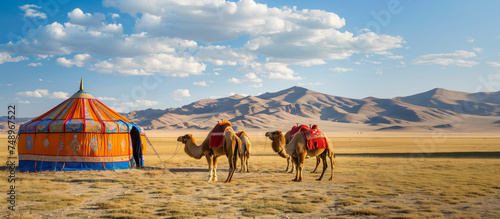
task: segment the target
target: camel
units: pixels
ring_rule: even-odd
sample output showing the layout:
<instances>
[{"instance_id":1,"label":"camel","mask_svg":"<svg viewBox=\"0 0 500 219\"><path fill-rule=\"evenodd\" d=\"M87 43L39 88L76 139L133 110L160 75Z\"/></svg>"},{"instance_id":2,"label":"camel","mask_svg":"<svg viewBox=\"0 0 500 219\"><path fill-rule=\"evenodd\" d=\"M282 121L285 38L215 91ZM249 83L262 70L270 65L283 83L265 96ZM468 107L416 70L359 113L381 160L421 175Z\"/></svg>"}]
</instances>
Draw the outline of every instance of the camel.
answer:
<instances>
[{"instance_id":1,"label":"camel","mask_svg":"<svg viewBox=\"0 0 500 219\"><path fill-rule=\"evenodd\" d=\"M293 172L294 168L293 163L290 162L291 158L290 156L288 159L287 157L287 167L285 171L286 172L288 172L290 166L290 172ZM318 167L320 163L321 159L319 156L316 156L316 164L315 169L310 173L316 173ZM288 144L290 141L291 135L291 131L287 131L285 135L286 144Z\"/></svg>"},{"instance_id":2,"label":"camel","mask_svg":"<svg viewBox=\"0 0 500 219\"><path fill-rule=\"evenodd\" d=\"M239 156L241 161L241 168L240 172L250 172L248 166L248 161L250 157L251 153L251 143L248 136L245 131L241 130L238 133L238 135L242 143L242 147L241 145L239 152Z\"/></svg>"},{"instance_id":3,"label":"camel","mask_svg":"<svg viewBox=\"0 0 500 219\"><path fill-rule=\"evenodd\" d=\"M237 167L237 160L238 152L240 145L242 145L241 141L233 130L229 128L224 134L224 138L222 147L213 148L209 148L209 141L212 131L210 131L207 137L201 145L197 145L195 139L191 134L187 134L183 136L178 137L177 141L185 144L184 151L191 157L197 159L201 159L201 157L205 156L209 167L209 177L207 181L217 181L217 166L218 160L220 155L226 155L230 166L228 176L225 183L231 182L234 173Z\"/></svg>"},{"instance_id":4,"label":"camel","mask_svg":"<svg viewBox=\"0 0 500 219\"><path fill-rule=\"evenodd\" d=\"M301 182L303 181L302 172L303 167L306 156L319 156L323 161L323 170L321 176L316 180L320 181L323 177L326 170L328 166L326 159L328 157L330 161L331 165L331 176L329 180L332 181L333 179L335 163L333 159L334 158L334 154L331 141L327 137L328 149L318 149L308 150L306 145L306 141L303 135L298 134L293 137L287 145L286 140L282 132L278 130L273 132L268 132L264 135L272 140L272 149L280 156L284 158L292 157L293 161L296 166L296 175L294 181Z\"/></svg>"}]
</instances>

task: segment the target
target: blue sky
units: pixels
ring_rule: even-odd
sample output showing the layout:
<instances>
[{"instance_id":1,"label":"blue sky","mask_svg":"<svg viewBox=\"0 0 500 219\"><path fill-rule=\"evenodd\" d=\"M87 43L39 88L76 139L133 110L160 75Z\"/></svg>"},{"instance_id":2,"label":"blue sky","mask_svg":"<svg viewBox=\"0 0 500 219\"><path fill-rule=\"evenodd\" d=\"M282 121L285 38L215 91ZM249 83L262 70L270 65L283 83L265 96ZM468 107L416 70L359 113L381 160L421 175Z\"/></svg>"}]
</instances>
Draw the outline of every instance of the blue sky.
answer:
<instances>
[{"instance_id":1,"label":"blue sky","mask_svg":"<svg viewBox=\"0 0 500 219\"><path fill-rule=\"evenodd\" d=\"M78 90L79 82L83 76L85 90L118 112L127 112L138 109L179 107L200 99L225 97L233 94L254 95L282 90L297 85L323 93L354 98L374 97L389 98L423 92L437 87L465 92L496 91L500 89L500 14L496 11L500 6L499 1L411 1L407 0L369 1L262 1L255 0L229 1L220 0L192 1L171 0L142 2L130 0L123 1L113 0L79 2L64 0L41 1L2 1L0 9L0 105L16 104L20 118L36 116L50 109ZM2 110L0 116L6 115L8 110Z\"/></svg>"}]
</instances>

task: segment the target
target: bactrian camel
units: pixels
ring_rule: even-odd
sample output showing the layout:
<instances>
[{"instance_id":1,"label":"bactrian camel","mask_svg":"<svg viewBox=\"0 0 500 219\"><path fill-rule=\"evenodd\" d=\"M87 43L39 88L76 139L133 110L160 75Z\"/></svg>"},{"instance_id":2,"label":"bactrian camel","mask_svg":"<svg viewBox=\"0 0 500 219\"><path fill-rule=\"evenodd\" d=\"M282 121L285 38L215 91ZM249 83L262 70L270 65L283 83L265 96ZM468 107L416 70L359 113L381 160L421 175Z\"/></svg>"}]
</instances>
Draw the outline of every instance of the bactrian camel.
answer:
<instances>
[{"instance_id":1,"label":"bactrian camel","mask_svg":"<svg viewBox=\"0 0 500 219\"><path fill-rule=\"evenodd\" d=\"M287 166L285 172L293 172L294 168L293 162L289 162L291 161L291 157L288 157L287 160ZM291 130L287 132L286 131L285 137L286 143L287 145L290 141L291 135ZM314 173L316 172L321 160L319 156L317 156L316 159L316 164L315 169L310 173ZM290 171L287 170L291 169L290 170Z\"/></svg>"},{"instance_id":2,"label":"bactrian camel","mask_svg":"<svg viewBox=\"0 0 500 219\"><path fill-rule=\"evenodd\" d=\"M306 145L306 141L302 134L296 134L287 145L284 135L280 130L272 132L268 132L264 135L272 140L272 149L280 156L284 158L292 157L293 161L296 166L296 175L294 181L303 181L302 172L304 163L307 156L313 157L314 156L319 156L323 161L323 170L321 176L316 180L320 181L323 177L326 170L328 166L326 159L328 156L331 166L331 176L329 180L333 180L334 170L333 171L335 164L333 158L334 158L334 154L331 141L327 137L328 149L318 149L308 150Z\"/></svg>"},{"instance_id":3,"label":"bactrian camel","mask_svg":"<svg viewBox=\"0 0 500 219\"><path fill-rule=\"evenodd\" d=\"M197 145L195 140L191 134L187 134L183 136L178 137L177 141L185 144L184 151L191 157L197 159L201 159L204 155L208 164L210 173L207 181L217 181L217 165L219 156L226 155L228 159L229 165L229 171L228 176L225 182L231 182L234 173L237 167L237 159L239 147L242 144L240 140L232 129L228 129L224 134L224 138L222 147L213 148L209 148L209 141L212 131L210 131L207 137L201 145Z\"/></svg>"},{"instance_id":4,"label":"bactrian camel","mask_svg":"<svg viewBox=\"0 0 500 219\"><path fill-rule=\"evenodd\" d=\"M241 168L240 172L250 172L249 169L248 165L250 156L251 154L251 143L248 136L245 131L241 130L238 133L238 135L242 143L242 147L241 145L239 152L239 156L241 161Z\"/></svg>"}]
</instances>

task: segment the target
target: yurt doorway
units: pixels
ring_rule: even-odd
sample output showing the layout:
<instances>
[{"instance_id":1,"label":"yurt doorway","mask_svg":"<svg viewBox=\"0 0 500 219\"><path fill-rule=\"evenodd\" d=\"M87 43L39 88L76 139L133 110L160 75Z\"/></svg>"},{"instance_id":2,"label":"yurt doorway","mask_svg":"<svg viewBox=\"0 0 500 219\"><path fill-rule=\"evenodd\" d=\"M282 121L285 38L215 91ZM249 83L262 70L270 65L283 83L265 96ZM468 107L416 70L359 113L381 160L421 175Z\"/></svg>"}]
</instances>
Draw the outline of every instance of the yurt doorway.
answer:
<instances>
[{"instance_id":1,"label":"yurt doorway","mask_svg":"<svg viewBox=\"0 0 500 219\"><path fill-rule=\"evenodd\" d=\"M131 137L133 153L133 157L136 165L139 169L141 166L141 146L140 133L138 129L134 126L133 126L130 133Z\"/></svg>"}]
</instances>

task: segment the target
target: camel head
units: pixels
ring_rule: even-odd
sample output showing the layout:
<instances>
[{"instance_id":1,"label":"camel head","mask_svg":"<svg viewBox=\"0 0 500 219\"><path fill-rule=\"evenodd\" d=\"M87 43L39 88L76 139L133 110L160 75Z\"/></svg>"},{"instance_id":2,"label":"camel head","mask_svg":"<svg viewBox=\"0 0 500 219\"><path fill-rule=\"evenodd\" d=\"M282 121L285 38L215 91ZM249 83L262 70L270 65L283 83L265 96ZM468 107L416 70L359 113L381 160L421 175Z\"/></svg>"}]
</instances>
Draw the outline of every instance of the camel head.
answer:
<instances>
[{"instance_id":1,"label":"camel head","mask_svg":"<svg viewBox=\"0 0 500 219\"><path fill-rule=\"evenodd\" d=\"M272 149L277 153L278 153L284 149L285 145L285 138L282 132L283 131L278 130L277 131L271 132L266 132L265 136L270 138L273 142L272 145Z\"/></svg>"},{"instance_id":2,"label":"camel head","mask_svg":"<svg viewBox=\"0 0 500 219\"><path fill-rule=\"evenodd\" d=\"M186 144L187 141L191 139L192 139L192 140L194 144L196 144L192 138L192 134L187 134L183 136L179 136L177 140L179 142Z\"/></svg>"}]
</instances>

